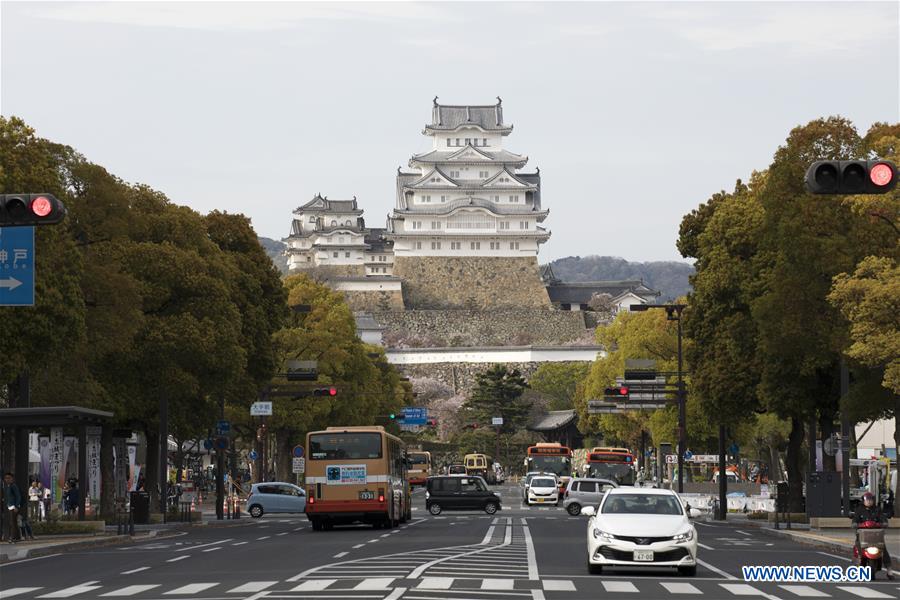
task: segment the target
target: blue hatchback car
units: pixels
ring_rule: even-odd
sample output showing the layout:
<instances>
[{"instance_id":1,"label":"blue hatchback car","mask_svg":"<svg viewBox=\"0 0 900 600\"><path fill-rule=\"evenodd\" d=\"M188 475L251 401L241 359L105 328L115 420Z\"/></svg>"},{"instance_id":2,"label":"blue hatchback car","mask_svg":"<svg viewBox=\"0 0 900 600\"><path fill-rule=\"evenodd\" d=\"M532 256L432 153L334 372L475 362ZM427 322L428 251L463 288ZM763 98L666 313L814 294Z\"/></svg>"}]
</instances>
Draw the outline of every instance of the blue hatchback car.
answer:
<instances>
[{"instance_id":1,"label":"blue hatchback car","mask_svg":"<svg viewBox=\"0 0 900 600\"><path fill-rule=\"evenodd\" d=\"M303 489L293 484L284 482L267 482L253 484L247 500L247 509L252 517L258 518L267 513L304 513L306 508L306 494Z\"/></svg>"}]
</instances>

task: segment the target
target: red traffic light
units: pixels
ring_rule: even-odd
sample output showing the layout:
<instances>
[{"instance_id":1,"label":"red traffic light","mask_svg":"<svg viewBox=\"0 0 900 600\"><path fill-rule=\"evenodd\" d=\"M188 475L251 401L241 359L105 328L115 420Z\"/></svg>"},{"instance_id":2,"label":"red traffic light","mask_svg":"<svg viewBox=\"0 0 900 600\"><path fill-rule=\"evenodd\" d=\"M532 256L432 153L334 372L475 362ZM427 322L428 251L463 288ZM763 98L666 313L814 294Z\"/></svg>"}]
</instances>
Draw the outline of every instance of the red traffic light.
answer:
<instances>
[{"instance_id":1,"label":"red traffic light","mask_svg":"<svg viewBox=\"0 0 900 600\"><path fill-rule=\"evenodd\" d=\"M889 186L894 177L894 170L888 163L879 163L870 168L869 176L872 183L880 187Z\"/></svg>"},{"instance_id":2,"label":"red traffic light","mask_svg":"<svg viewBox=\"0 0 900 600\"><path fill-rule=\"evenodd\" d=\"M31 204L31 209L34 214L40 217L45 217L50 214L53 208L51 201L45 196L39 196L33 200Z\"/></svg>"},{"instance_id":3,"label":"red traffic light","mask_svg":"<svg viewBox=\"0 0 900 600\"><path fill-rule=\"evenodd\" d=\"M5 194L0 196L0 226L32 226L58 224L63 220L66 214L66 209L62 202L50 194Z\"/></svg>"},{"instance_id":4,"label":"red traffic light","mask_svg":"<svg viewBox=\"0 0 900 600\"><path fill-rule=\"evenodd\" d=\"M609 397L628 396L629 392L629 388L625 386L618 386L620 387L608 388L605 389L605 395Z\"/></svg>"},{"instance_id":5,"label":"red traffic light","mask_svg":"<svg viewBox=\"0 0 900 600\"><path fill-rule=\"evenodd\" d=\"M337 395L337 391L336 387L330 387L328 391L330 396L335 396Z\"/></svg>"},{"instance_id":6,"label":"red traffic light","mask_svg":"<svg viewBox=\"0 0 900 600\"><path fill-rule=\"evenodd\" d=\"M625 396L629 394L629 388L627 387L620 387L619 390L619 394Z\"/></svg>"}]
</instances>

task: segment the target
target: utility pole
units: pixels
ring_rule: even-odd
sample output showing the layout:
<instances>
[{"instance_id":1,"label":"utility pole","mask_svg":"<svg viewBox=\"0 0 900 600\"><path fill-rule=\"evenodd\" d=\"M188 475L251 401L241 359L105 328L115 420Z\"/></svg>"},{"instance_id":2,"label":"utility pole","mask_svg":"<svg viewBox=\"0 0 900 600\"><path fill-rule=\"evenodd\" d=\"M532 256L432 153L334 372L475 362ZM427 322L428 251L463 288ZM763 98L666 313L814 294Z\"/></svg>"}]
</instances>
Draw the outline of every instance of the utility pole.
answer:
<instances>
[{"instance_id":1,"label":"utility pole","mask_svg":"<svg viewBox=\"0 0 900 600\"><path fill-rule=\"evenodd\" d=\"M842 467L841 477L842 497L842 510L843 516L850 517L850 499L849 495L850 485L850 445L849 441L850 437L850 429L851 425L845 411L841 411L841 440L840 447ZM840 392L842 400L849 392L849 369L845 358L842 356L840 364Z\"/></svg>"},{"instance_id":2,"label":"utility pole","mask_svg":"<svg viewBox=\"0 0 900 600\"><path fill-rule=\"evenodd\" d=\"M224 481L225 457L225 450L217 447L216 450L216 514L217 520L224 520L224 515L225 488ZM224 421L225 417L225 400L223 394L219 400L219 414L220 420Z\"/></svg>"},{"instance_id":3,"label":"utility pole","mask_svg":"<svg viewBox=\"0 0 900 600\"><path fill-rule=\"evenodd\" d=\"M720 424L718 433L719 459L718 485L719 507L718 513L715 517L719 520L726 520L727 508L727 477L726 470L725 441L726 433L724 424Z\"/></svg>"},{"instance_id":4,"label":"utility pole","mask_svg":"<svg viewBox=\"0 0 900 600\"><path fill-rule=\"evenodd\" d=\"M168 472L167 466L168 424L168 401L165 393L160 393L159 402L159 425L158 484L160 492L160 510L164 517L166 513Z\"/></svg>"}]
</instances>

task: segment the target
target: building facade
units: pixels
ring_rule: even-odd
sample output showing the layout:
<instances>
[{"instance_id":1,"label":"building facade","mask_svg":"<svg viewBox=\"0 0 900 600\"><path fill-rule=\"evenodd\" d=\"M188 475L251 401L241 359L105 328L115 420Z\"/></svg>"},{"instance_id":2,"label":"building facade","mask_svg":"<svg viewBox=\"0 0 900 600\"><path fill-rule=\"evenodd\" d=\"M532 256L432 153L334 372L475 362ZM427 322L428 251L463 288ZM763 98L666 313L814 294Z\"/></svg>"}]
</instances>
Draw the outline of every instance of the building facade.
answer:
<instances>
[{"instance_id":1,"label":"building facade","mask_svg":"<svg viewBox=\"0 0 900 600\"><path fill-rule=\"evenodd\" d=\"M541 207L540 172L521 173L529 158L504 149L504 141L514 128L504 122L501 100L493 105L440 105L435 97L431 122L425 126L423 133L431 141L431 151L411 156L408 172L398 169L396 180L396 205L389 219L387 236L393 243L396 257L449 257L466 256L489 257L537 257L539 245L549 239L550 233L541 226L549 212Z\"/></svg>"}]
</instances>

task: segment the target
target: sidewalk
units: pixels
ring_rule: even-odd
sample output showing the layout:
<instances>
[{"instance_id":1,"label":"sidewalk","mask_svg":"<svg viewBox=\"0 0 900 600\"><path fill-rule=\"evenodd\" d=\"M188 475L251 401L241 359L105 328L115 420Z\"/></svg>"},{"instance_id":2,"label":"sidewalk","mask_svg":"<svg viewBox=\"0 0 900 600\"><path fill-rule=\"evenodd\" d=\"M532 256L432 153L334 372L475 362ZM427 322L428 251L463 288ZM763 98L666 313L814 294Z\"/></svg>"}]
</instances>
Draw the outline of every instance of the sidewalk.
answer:
<instances>
[{"instance_id":1,"label":"sidewalk","mask_svg":"<svg viewBox=\"0 0 900 600\"><path fill-rule=\"evenodd\" d=\"M791 539L796 542L826 550L841 556L852 557L853 546L855 542L855 531L851 528L838 528L810 529L809 525L792 523L791 529L787 529L784 523L780 524L780 529L776 530L773 523L748 519L743 515L729 514L727 522L733 524L738 524L742 527L753 527L761 530L767 534ZM900 529L887 529L885 536L885 541L888 549L892 556L900 556Z\"/></svg>"},{"instance_id":2,"label":"sidewalk","mask_svg":"<svg viewBox=\"0 0 900 600\"><path fill-rule=\"evenodd\" d=\"M0 564L26 559L88 548L127 543L156 537L159 532L154 530L141 533L134 536L110 534L99 534L91 536L79 535L54 535L42 536L33 541L20 541L14 544L5 542L0 543Z\"/></svg>"}]
</instances>

